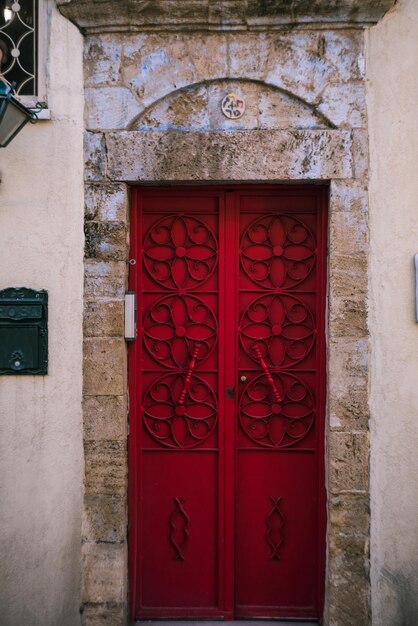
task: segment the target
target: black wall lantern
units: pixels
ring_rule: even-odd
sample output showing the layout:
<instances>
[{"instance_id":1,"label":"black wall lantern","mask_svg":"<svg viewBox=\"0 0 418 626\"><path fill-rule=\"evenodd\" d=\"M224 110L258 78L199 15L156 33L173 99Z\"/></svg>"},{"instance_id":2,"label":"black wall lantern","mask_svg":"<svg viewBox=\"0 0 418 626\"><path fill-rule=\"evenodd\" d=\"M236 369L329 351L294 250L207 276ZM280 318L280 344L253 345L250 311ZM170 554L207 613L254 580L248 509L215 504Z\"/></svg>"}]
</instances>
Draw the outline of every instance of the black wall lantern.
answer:
<instances>
[{"instance_id":1,"label":"black wall lantern","mask_svg":"<svg viewBox=\"0 0 418 626\"><path fill-rule=\"evenodd\" d=\"M12 93L12 87L7 85L0 77L0 147L4 147L8 145L13 138L17 135L27 122L35 123L38 119L37 115L32 111L23 105Z\"/></svg>"}]
</instances>

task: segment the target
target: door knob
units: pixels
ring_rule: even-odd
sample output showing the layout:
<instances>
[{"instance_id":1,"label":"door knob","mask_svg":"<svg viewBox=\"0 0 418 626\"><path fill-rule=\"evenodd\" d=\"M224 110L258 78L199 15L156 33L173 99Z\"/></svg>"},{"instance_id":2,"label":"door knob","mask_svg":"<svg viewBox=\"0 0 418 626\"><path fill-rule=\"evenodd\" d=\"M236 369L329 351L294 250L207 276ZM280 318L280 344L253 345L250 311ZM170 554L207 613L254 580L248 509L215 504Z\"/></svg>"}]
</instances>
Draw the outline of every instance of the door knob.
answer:
<instances>
[{"instance_id":1,"label":"door knob","mask_svg":"<svg viewBox=\"0 0 418 626\"><path fill-rule=\"evenodd\" d=\"M245 382L247 381L247 377L244 375L243 374L240 378L240 381L244 383Z\"/></svg>"}]
</instances>

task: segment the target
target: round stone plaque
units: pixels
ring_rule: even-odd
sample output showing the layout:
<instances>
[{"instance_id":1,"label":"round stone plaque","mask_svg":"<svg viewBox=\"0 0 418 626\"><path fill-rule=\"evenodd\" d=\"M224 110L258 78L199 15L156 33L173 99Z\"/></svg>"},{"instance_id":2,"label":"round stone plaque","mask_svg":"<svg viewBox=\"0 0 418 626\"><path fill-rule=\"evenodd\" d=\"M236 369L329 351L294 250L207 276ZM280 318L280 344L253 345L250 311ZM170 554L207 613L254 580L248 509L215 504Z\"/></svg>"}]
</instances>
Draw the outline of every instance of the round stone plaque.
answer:
<instances>
[{"instance_id":1,"label":"round stone plaque","mask_svg":"<svg viewBox=\"0 0 418 626\"><path fill-rule=\"evenodd\" d=\"M224 115L229 119L238 119L242 117L245 111L245 102L243 98L236 95L237 94L230 93L224 97L221 104L221 108Z\"/></svg>"}]
</instances>

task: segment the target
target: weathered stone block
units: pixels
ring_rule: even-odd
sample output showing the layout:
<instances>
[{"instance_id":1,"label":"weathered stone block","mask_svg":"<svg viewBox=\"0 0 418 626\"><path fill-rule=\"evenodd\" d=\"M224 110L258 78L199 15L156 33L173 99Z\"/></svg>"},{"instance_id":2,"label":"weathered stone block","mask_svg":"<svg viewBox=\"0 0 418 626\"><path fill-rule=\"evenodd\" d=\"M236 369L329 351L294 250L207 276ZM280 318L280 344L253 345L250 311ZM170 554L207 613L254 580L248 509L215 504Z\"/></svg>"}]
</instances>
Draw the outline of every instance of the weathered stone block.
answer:
<instances>
[{"instance_id":1,"label":"weathered stone block","mask_svg":"<svg viewBox=\"0 0 418 626\"><path fill-rule=\"evenodd\" d=\"M329 578L328 585L329 603L329 624L349 626L369 626L370 622L369 605L369 546L366 538L359 536L346 536L334 533L329 538Z\"/></svg>"},{"instance_id":2,"label":"weathered stone block","mask_svg":"<svg viewBox=\"0 0 418 626\"><path fill-rule=\"evenodd\" d=\"M366 336L368 330L367 319L367 306L364 297L346 296L341 297L333 297L330 299L329 328L329 334L332 339L343 337L353 338Z\"/></svg>"},{"instance_id":3,"label":"weathered stone block","mask_svg":"<svg viewBox=\"0 0 418 626\"><path fill-rule=\"evenodd\" d=\"M346 128L364 128L366 125L366 112L365 89L363 81L358 83L334 84L328 84L321 94L321 100L318 104L317 109L337 127Z\"/></svg>"},{"instance_id":4,"label":"weathered stone block","mask_svg":"<svg viewBox=\"0 0 418 626\"><path fill-rule=\"evenodd\" d=\"M86 543L82 545L83 571L83 581L82 602L87 603L91 602L98 603L113 602L118 604L126 602L127 588L126 580L127 578L127 553L126 544L98 544Z\"/></svg>"},{"instance_id":5,"label":"weathered stone block","mask_svg":"<svg viewBox=\"0 0 418 626\"><path fill-rule=\"evenodd\" d=\"M111 221L127 223L129 206L128 190L127 186L122 183L99 184L101 185L87 183L85 186L85 215L86 219L94 221Z\"/></svg>"},{"instance_id":6,"label":"weathered stone block","mask_svg":"<svg viewBox=\"0 0 418 626\"><path fill-rule=\"evenodd\" d=\"M350 391L352 387L362 389L367 380L368 370L368 342L367 338L355 339L349 339L339 338L329 341L328 348L328 361L330 400L337 399L346 393Z\"/></svg>"},{"instance_id":7,"label":"weathered stone block","mask_svg":"<svg viewBox=\"0 0 418 626\"><path fill-rule=\"evenodd\" d=\"M127 620L127 610L126 603L119 604L110 602L103 604L84 604L82 611L82 626L126 626Z\"/></svg>"},{"instance_id":8,"label":"weathered stone block","mask_svg":"<svg viewBox=\"0 0 418 626\"><path fill-rule=\"evenodd\" d=\"M89 337L115 337L124 338L124 302L121 300L86 300L84 307L84 336Z\"/></svg>"},{"instance_id":9,"label":"weathered stone block","mask_svg":"<svg viewBox=\"0 0 418 626\"><path fill-rule=\"evenodd\" d=\"M107 298L123 298L127 285L127 274L128 276L127 264L123 262L101 261L103 262L91 261L85 262L85 270L84 293L86 299Z\"/></svg>"},{"instance_id":10,"label":"weathered stone block","mask_svg":"<svg viewBox=\"0 0 418 626\"><path fill-rule=\"evenodd\" d=\"M214 132L210 133L200 132L187 133L129 132L109 133L108 140L109 177L113 180L124 180L128 182L146 181L193 180L252 180L330 179L351 177L352 169L350 133L346 131L328 130L269 131L261 130L248 131Z\"/></svg>"},{"instance_id":11,"label":"weathered stone block","mask_svg":"<svg viewBox=\"0 0 418 626\"><path fill-rule=\"evenodd\" d=\"M332 208L331 221L333 214L342 211L347 212L348 216L353 216L353 219L360 219L359 214L368 212L368 194L367 187L364 181L355 179L348 179L344 180L335 180L331 181L330 190L330 205ZM332 239L330 243L332 244Z\"/></svg>"},{"instance_id":12,"label":"weathered stone block","mask_svg":"<svg viewBox=\"0 0 418 626\"><path fill-rule=\"evenodd\" d=\"M335 252L330 256L329 289L330 293L329 302L329 330L331 338L342 337L363 337L368 333L367 322L367 257L365 252L360 252L355 255L345 256ZM366 247L364 241L358 247ZM334 242L336 248L339 242ZM346 246L342 242L341 247ZM340 237L344 237L343 232Z\"/></svg>"},{"instance_id":13,"label":"weathered stone block","mask_svg":"<svg viewBox=\"0 0 418 626\"><path fill-rule=\"evenodd\" d=\"M331 430L356 431L367 431L369 426L368 386L368 382L366 377L354 379L354 383L350 376L345 381L344 386L346 387L332 394L329 400L329 421Z\"/></svg>"},{"instance_id":14,"label":"weathered stone block","mask_svg":"<svg viewBox=\"0 0 418 626\"><path fill-rule=\"evenodd\" d=\"M238 33L228 37L228 72L227 76L231 78L251 79L258 80L263 79L268 70L268 63L271 51L272 39L270 35L262 33L256 35Z\"/></svg>"},{"instance_id":15,"label":"weathered stone block","mask_svg":"<svg viewBox=\"0 0 418 626\"><path fill-rule=\"evenodd\" d=\"M84 437L85 441L92 440L126 440L127 432L128 415L127 396L84 396L83 400L84 428Z\"/></svg>"},{"instance_id":16,"label":"weathered stone block","mask_svg":"<svg viewBox=\"0 0 418 626\"><path fill-rule=\"evenodd\" d=\"M101 338L94 338L84 340L84 393L87 395L123 395L126 390L126 346L123 339Z\"/></svg>"},{"instance_id":17,"label":"weathered stone block","mask_svg":"<svg viewBox=\"0 0 418 626\"><path fill-rule=\"evenodd\" d=\"M128 254L127 229L124 223L96 221L87 221L84 226L85 240L85 258L118 261L126 261Z\"/></svg>"},{"instance_id":18,"label":"weathered stone block","mask_svg":"<svg viewBox=\"0 0 418 626\"><path fill-rule=\"evenodd\" d=\"M343 84L353 81L361 81L365 79L364 33L361 29L357 30L353 29L346 30L330 30L323 34L323 38L320 45L323 55L327 59L327 63L336 70L338 79L334 81Z\"/></svg>"},{"instance_id":19,"label":"weathered stone block","mask_svg":"<svg viewBox=\"0 0 418 626\"><path fill-rule=\"evenodd\" d=\"M228 58L228 38L224 35L193 33L187 39L187 43L188 57L193 65L196 73L196 77L198 81L206 81L229 77Z\"/></svg>"},{"instance_id":20,"label":"weathered stone block","mask_svg":"<svg viewBox=\"0 0 418 626\"><path fill-rule=\"evenodd\" d=\"M131 130L206 130L210 128L209 119L207 85L198 84L198 85L176 91L159 101L153 106L149 107L131 126Z\"/></svg>"},{"instance_id":21,"label":"weathered stone block","mask_svg":"<svg viewBox=\"0 0 418 626\"><path fill-rule=\"evenodd\" d=\"M127 490L127 458L126 441L86 441L84 445L85 455L85 495L89 496L104 495L125 497Z\"/></svg>"},{"instance_id":22,"label":"weathered stone block","mask_svg":"<svg viewBox=\"0 0 418 626\"><path fill-rule=\"evenodd\" d=\"M283 129L314 128L328 128L329 126L320 115L317 115L312 108L306 105L295 98L285 94L280 90L269 87L261 87L259 90L259 128Z\"/></svg>"},{"instance_id":23,"label":"weathered stone block","mask_svg":"<svg viewBox=\"0 0 418 626\"><path fill-rule=\"evenodd\" d=\"M353 149L353 159L354 177L358 179L367 179L368 175L369 161L369 155L368 134L366 130L353 130L352 134L353 140L352 151Z\"/></svg>"},{"instance_id":24,"label":"weathered stone block","mask_svg":"<svg viewBox=\"0 0 418 626\"><path fill-rule=\"evenodd\" d=\"M369 463L369 438L367 433L355 433L331 432L328 439L329 459L329 489L331 493L338 493L346 491L368 491Z\"/></svg>"},{"instance_id":25,"label":"weathered stone block","mask_svg":"<svg viewBox=\"0 0 418 626\"><path fill-rule=\"evenodd\" d=\"M84 176L86 181L102 181L106 174L106 152L104 135L100 133L85 132L84 137L84 149L85 165Z\"/></svg>"},{"instance_id":26,"label":"weathered stone block","mask_svg":"<svg viewBox=\"0 0 418 626\"><path fill-rule=\"evenodd\" d=\"M127 529L127 503L125 498L103 495L86 496L84 503L84 508L82 530L82 541L87 542L123 543L126 539Z\"/></svg>"},{"instance_id":27,"label":"weathered stone block","mask_svg":"<svg viewBox=\"0 0 418 626\"><path fill-rule=\"evenodd\" d=\"M295 95L311 104L320 104L321 96L326 87L331 83L339 84L341 82L337 67L328 60L326 55L328 34L324 31L312 32L301 33L278 33L273 36L270 56L265 77L265 81Z\"/></svg>"},{"instance_id":28,"label":"weathered stone block","mask_svg":"<svg viewBox=\"0 0 418 626\"><path fill-rule=\"evenodd\" d=\"M329 0L295 0L290 3L286 0L251 0L247 0L247 20L249 25L260 25L287 23L294 25L300 22L312 22L324 20L328 23L334 21L345 21L352 24L361 23L363 19L370 23L378 19L392 6L393 0L340 0L336 2L329 2Z\"/></svg>"},{"instance_id":29,"label":"weathered stone block","mask_svg":"<svg viewBox=\"0 0 418 626\"><path fill-rule=\"evenodd\" d=\"M335 581L335 576L343 576L347 581L351 579L363 579L367 576L368 572L369 543L366 537L362 535L334 532L329 535L328 539L330 552L335 558L334 562L338 567L338 569L332 565L330 567L330 579ZM345 563L346 567L340 569L341 562Z\"/></svg>"},{"instance_id":30,"label":"weathered stone block","mask_svg":"<svg viewBox=\"0 0 418 626\"><path fill-rule=\"evenodd\" d=\"M125 87L97 87L97 88L85 88L85 118L86 128L90 130L111 130L128 128L133 119L142 111L142 108L130 90Z\"/></svg>"},{"instance_id":31,"label":"weathered stone block","mask_svg":"<svg viewBox=\"0 0 418 626\"><path fill-rule=\"evenodd\" d=\"M87 38L85 42L84 59L84 74L86 86L101 85L108 85L117 84L120 79L122 45L120 35L114 34L102 34L99 36L92 36Z\"/></svg>"},{"instance_id":32,"label":"weathered stone block","mask_svg":"<svg viewBox=\"0 0 418 626\"><path fill-rule=\"evenodd\" d=\"M345 495L333 496L329 499L328 514L328 520L331 530L332 535L338 534L349 535L359 535L368 536L370 519L369 500L368 495L362 494L343 494Z\"/></svg>"},{"instance_id":33,"label":"weathered stone block","mask_svg":"<svg viewBox=\"0 0 418 626\"><path fill-rule=\"evenodd\" d=\"M188 48L185 38L174 35L168 37L161 35L151 35L147 37L131 38L128 45L124 47L123 74L123 79L125 86L130 88L136 95L142 110L172 92L198 82L197 74L192 60L188 58Z\"/></svg>"},{"instance_id":34,"label":"weathered stone block","mask_svg":"<svg viewBox=\"0 0 418 626\"><path fill-rule=\"evenodd\" d=\"M115 4L109 0L58 0L57 4L63 14L85 31L90 32L117 30L130 32L134 29L163 29L190 30L214 28L225 30L231 28L232 12L235 7L236 20L242 19L241 28L252 28L269 27L275 29L281 27L294 27L298 24L328 24L345 22L349 25L373 24L392 6L395 0L340 0L333 2L326 0L268 0L248 0L245 4L245 19L240 17L243 13L243 2L236 2L225 0L221 3L216 0L214 6L224 7L218 14L210 14L209 7L215 0L161 0L149 2L141 2L130 0L117 4L119 10L115 10Z\"/></svg>"},{"instance_id":35,"label":"weathered stone block","mask_svg":"<svg viewBox=\"0 0 418 626\"><path fill-rule=\"evenodd\" d=\"M330 275L329 279L331 296L335 298L365 298L367 291L367 277L368 261L366 251L348 255L341 254L335 245L333 253L330 258L329 267Z\"/></svg>"},{"instance_id":36,"label":"weathered stone block","mask_svg":"<svg viewBox=\"0 0 418 626\"><path fill-rule=\"evenodd\" d=\"M230 25L231 26L245 23L246 13L246 4L241 1L243 0L210 0L208 8L208 22L215 24L221 23Z\"/></svg>"},{"instance_id":37,"label":"weathered stone block","mask_svg":"<svg viewBox=\"0 0 418 626\"><path fill-rule=\"evenodd\" d=\"M180 2L169 0L160 0L151 2L141 3L139 7L136 1L136 11L131 5L130 14L140 16L140 24L161 23L175 25L180 26L185 23L195 27L207 21L209 0L189 0Z\"/></svg>"},{"instance_id":38,"label":"weathered stone block","mask_svg":"<svg viewBox=\"0 0 418 626\"><path fill-rule=\"evenodd\" d=\"M355 211L345 210L347 211L333 211L330 216L330 239L329 246L331 256L335 255L350 257L359 253L364 254L368 252L369 235L367 214L363 211L359 210ZM361 264L364 269L364 257L361 257Z\"/></svg>"}]
</instances>

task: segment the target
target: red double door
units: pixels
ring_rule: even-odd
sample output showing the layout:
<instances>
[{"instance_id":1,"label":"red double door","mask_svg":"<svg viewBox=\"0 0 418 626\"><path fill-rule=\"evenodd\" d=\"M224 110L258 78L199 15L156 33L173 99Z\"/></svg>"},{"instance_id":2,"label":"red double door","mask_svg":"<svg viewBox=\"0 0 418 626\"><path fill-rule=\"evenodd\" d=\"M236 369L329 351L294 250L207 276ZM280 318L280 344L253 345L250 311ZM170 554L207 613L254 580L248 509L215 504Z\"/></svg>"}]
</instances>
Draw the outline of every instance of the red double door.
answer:
<instances>
[{"instance_id":1,"label":"red double door","mask_svg":"<svg viewBox=\"0 0 418 626\"><path fill-rule=\"evenodd\" d=\"M316 618L321 617L325 555L324 436L325 189L321 187L229 187L221 188L138 188L133 191L131 257L136 260L131 272L130 288L138 292L138 338L130 350L130 562L132 612L135 618Z\"/></svg>"}]
</instances>

